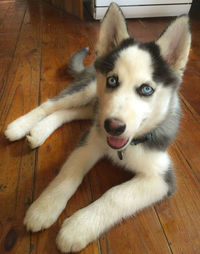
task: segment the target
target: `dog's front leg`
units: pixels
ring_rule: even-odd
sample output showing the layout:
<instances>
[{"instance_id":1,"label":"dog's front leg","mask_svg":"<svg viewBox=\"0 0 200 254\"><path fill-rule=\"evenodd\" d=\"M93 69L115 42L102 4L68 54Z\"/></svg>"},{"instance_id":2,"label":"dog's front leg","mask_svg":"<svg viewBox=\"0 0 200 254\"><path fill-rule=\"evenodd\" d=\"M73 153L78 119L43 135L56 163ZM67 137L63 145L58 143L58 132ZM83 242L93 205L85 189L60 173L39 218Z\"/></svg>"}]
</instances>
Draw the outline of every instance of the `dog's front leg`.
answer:
<instances>
[{"instance_id":1,"label":"dog's front leg","mask_svg":"<svg viewBox=\"0 0 200 254\"><path fill-rule=\"evenodd\" d=\"M69 218L65 220L59 233L57 239L57 247L63 252L74 252L79 251L92 241L99 237L100 234L122 219L131 215L147 206L160 200L167 195L168 187L166 183L162 177L157 175L151 176L138 175L133 179L118 186L114 187L107 192L99 199L87 207L80 210Z\"/></svg>"},{"instance_id":2,"label":"dog's front leg","mask_svg":"<svg viewBox=\"0 0 200 254\"><path fill-rule=\"evenodd\" d=\"M29 231L30 230L34 232L50 227L56 220L65 207L67 202L74 193L81 182L84 176L95 163L101 158L103 154L103 150L101 147L100 140L98 143L98 136L95 131L95 129L92 129L88 136L83 140L70 156L69 158L63 166L60 172L56 177L43 192L40 196L30 207L27 212L24 221L24 223Z\"/></svg>"}]
</instances>

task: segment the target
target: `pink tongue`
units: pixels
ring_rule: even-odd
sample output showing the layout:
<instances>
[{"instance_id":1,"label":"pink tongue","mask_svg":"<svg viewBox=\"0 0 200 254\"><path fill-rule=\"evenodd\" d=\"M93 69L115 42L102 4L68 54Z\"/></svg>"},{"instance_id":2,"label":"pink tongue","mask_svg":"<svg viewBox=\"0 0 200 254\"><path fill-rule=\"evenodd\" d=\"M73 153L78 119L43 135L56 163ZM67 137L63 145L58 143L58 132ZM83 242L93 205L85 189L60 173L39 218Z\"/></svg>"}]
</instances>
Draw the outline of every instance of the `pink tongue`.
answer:
<instances>
[{"instance_id":1,"label":"pink tongue","mask_svg":"<svg viewBox=\"0 0 200 254\"><path fill-rule=\"evenodd\" d=\"M114 148L118 149L122 147L128 142L128 138L119 138L111 137L107 137L107 141L110 146Z\"/></svg>"}]
</instances>

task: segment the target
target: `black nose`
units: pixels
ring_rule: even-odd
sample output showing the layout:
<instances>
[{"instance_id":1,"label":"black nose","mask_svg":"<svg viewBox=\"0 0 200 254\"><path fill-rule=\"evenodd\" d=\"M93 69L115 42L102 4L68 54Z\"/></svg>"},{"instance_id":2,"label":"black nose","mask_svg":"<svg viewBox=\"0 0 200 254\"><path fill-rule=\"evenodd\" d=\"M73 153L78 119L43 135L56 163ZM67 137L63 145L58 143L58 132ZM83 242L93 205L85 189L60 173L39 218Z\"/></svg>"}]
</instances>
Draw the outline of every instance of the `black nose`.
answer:
<instances>
[{"instance_id":1,"label":"black nose","mask_svg":"<svg viewBox=\"0 0 200 254\"><path fill-rule=\"evenodd\" d=\"M107 132L111 135L114 136L118 136L120 135L125 131L126 125L124 122L118 119L114 118L109 118L111 119L106 119L104 123L104 127Z\"/></svg>"}]
</instances>

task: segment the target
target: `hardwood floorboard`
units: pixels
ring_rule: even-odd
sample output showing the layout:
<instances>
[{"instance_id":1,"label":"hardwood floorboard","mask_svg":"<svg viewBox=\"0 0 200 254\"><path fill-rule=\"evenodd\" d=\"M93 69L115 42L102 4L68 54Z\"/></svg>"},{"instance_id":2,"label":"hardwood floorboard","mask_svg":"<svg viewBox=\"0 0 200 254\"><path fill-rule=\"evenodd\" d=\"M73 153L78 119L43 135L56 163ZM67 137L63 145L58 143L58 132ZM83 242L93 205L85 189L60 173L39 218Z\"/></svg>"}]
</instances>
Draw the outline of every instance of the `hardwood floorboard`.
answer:
<instances>
[{"instance_id":1,"label":"hardwood floorboard","mask_svg":"<svg viewBox=\"0 0 200 254\"><path fill-rule=\"evenodd\" d=\"M0 17L0 26L2 24L7 14L9 9L11 6L11 2L6 3L4 2L0 2L0 10L1 8Z\"/></svg>"},{"instance_id":2,"label":"hardwood floorboard","mask_svg":"<svg viewBox=\"0 0 200 254\"><path fill-rule=\"evenodd\" d=\"M0 125L1 129L0 138L0 201L3 205L0 214L0 253L41 254L55 254L60 252L56 249L55 239L63 220L79 209L88 205L99 197L110 188L132 178L131 174L116 167L106 160L101 160L84 179L82 183L55 224L51 228L39 233L33 234L27 233L22 224L25 212L33 199L37 198L42 191L56 175L64 162L76 145L81 135L90 125L89 121L82 122L78 121L70 123L61 127L37 150L30 150L25 140L9 143L4 137L3 133L8 123L37 106L41 102L56 95L73 81L66 70L67 64L72 54L80 48L89 46L91 52L84 63L89 64L95 59L95 47L99 30L99 22L91 20L81 21L41 1L33 0L8 1L4 0L0 2ZM177 177L177 190L174 196L123 221L79 253L84 254L166 254L170 253L177 254L200 254L200 187L200 172L199 168L200 160L199 146L200 142L200 126L199 122L200 104L199 71L200 63L199 46L200 18L191 16L191 29L193 36L190 58L180 91L183 111L181 126L175 142L170 149L170 154L173 160ZM130 33L136 40L151 41L156 39L167 25L171 22L172 18L154 18L152 19L135 19L127 21Z\"/></svg>"},{"instance_id":3,"label":"hardwood floorboard","mask_svg":"<svg viewBox=\"0 0 200 254\"><path fill-rule=\"evenodd\" d=\"M185 73L184 78L181 89L181 94L192 108L200 115L200 104L199 106L200 97L199 89L200 77L199 71L200 65L200 61L194 61L190 60L188 64L188 68L187 68Z\"/></svg>"},{"instance_id":4,"label":"hardwood floorboard","mask_svg":"<svg viewBox=\"0 0 200 254\"><path fill-rule=\"evenodd\" d=\"M0 249L0 253L4 253L8 251L11 253L29 253L30 243L29 233L26 232L23 226L23 218L26 210L32 199L32 181L34 173L35 161L35 151L30 151L24 139L18 142L10 143L5 139L1 131L0 141L1 165L0 183L6 188L1 189L1 205L5 208L1 210L0 216L1 226L0 234L1 240ZM16 49L8 75L3 97L0 102L0 114L2 126L5 126L12 121L32 108L38 105L38 90L40 66L40 51L39 47L40 43L40 39L37 31L40 21L35 6L32 4L30 10L37 21L36 22L36 27L34 23L30 22L29 12L27 11L24 18ZM14 17L12 17L10 26L13 30L18 28L17 27L13 27ZM20 10L24 10L24 3L22 2L21 9L17 10L23 15ZM11 32L8 29L8 34Z\"/></svg>"},{"instance_id":5,"label":"hardwood floorboard","mask_svg":"<svg viewBox=\"0 0 200 254\"><path fill-rule=\"evenodd\" d=\"M200 21L199 17L194 16L191 20L192 43L192 46L190 52L190 56L186 71L184 77L181 89L181 94L192 108L200 115L200 102L199 104L200 98L199 87L200 79L200 75L199 71L200 65L200 54L199 50L200 32Z\"/></svg>"},{"instance_id":6,"label":"hardwood floorboard","mask_svg":"<svg viewBox=\"0 0 200 254\"><path fill-rule=\"evenodd\" d=\"M188 109L185 104L182 104L182 108L183 114L181 123L178 135L175 142L180 150L183 154L185 158L188 162L191 167L192 172L193 171L196 176L197 179L200 183L200 167L199 169L200 161L200 153L199 149L200 139L200 127L199 122L192 114Z\"/></svg>"},{"instance_id":7,"label":"hardwood floorboard","mask_svg":"<svg viewBox=\"0 0 200 254\"><path fill-rule=\"evenodd\" d=\"M171 248L173 253L195 253L193 254L200 253L200 241L199 243L200 236L199 227L200 219L199 221L200 207L200 192L199 183L194 174L188 166L184 157L177 148L174 144L170 149L170 154L172 158L174 163L177 180L177 190L173 197L163 201L158 205L156 205L156 208L167 237L170 243Z\"/></svg>"},{"instance_id":8,"label":"hardwood floorboard","mask_svg":"<svg viewBox=\"0 0 200 254\"><path fill-rule=\"evenodd\" d=\"M0 75L0 99L2 97L6 83L13 58L18 40L25 13L27 4L25 0L19 3L15 2L6 2L2 1L1 3L0 1L0 14L1 12L0 21Z\"/></svg>"}]
</instances>

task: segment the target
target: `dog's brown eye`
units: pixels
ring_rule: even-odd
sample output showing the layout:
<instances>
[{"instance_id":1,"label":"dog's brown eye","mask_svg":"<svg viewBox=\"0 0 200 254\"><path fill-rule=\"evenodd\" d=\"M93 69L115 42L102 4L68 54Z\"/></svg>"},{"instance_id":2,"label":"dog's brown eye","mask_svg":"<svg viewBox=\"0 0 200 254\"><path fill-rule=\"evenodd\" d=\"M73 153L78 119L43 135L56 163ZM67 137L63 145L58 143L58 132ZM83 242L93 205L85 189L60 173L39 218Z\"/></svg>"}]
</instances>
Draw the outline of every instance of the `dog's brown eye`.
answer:
<instances>
[{"instance_id":1,"label":"dog's brown eye","mask_svg":"<svg viewBox=\"0 0 200 254\"><path fill-rule=\"evenodd\" d=\"M111 76L107 78L107 83L106 84L108 88L116 88L119 84L118 77L116 76Z\"/></svg>"},{"instance_id":2,"label":"dog's brown eye","mask_svg":"<svg viewBox=\"0 0 200 254\"><path fill-rule=\"evenodd\" d=\"M136 89L137 93L142 96L149 96L153 94L154 93L154 89L150 86L147 84L143 84L138 88Z\"/></svg>"}]
</instances>

